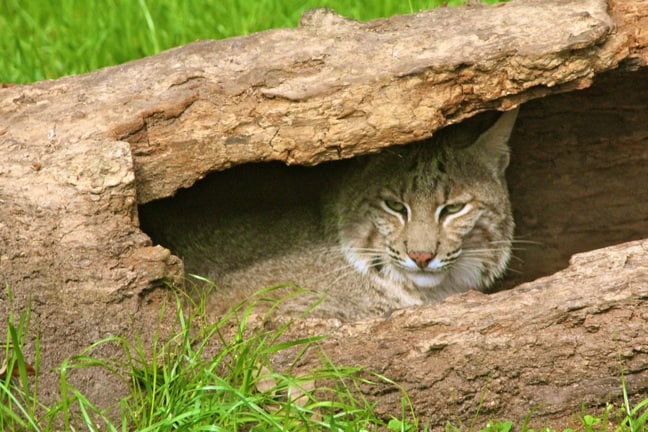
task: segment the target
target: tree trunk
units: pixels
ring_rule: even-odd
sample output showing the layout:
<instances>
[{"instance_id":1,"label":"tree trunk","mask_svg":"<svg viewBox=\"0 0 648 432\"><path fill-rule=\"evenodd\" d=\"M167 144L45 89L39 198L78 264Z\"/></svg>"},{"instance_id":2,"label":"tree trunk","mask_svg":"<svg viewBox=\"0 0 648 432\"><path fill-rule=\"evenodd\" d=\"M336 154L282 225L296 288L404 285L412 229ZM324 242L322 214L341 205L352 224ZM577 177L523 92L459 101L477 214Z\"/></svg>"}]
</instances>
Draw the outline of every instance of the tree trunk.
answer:
<instances>
[{"instance_id":1,"label":"tree trunk","mask_svg":"<svg viewBox=\"0 0 648 432\"><path fill-rule=\"evenodd\" d=\"M480 415L524 416L539 404L539 417L564 419L585 401L602 402L607 394L618 396L619 352L632 395L646 394L647 345L645 336L648 211L648 113L644 107L648 96L648 3L628 0L526 1L489 6L446 8L360 24L323 9L306 13L297 29L275 30L227 40L198 42L137 61L83 75L0 90L0 282L12 288L13 304L4 292L0 318L5 321L11 311L30 307L40 334L43 371L53 369L63 359L102 337L144 330L149 337L156 324L164 280L181 284L184 264L140 229L138 211L151 202L174 206L168 198L213 172L246 163L275 161L305 165L351 157L430 136L435 130L483 111L525 104L511 142L513 150L509 181L519 237L543 243L516 253L522 260L500 288L528 283L491 296L468 294L440 304L398 313L384 321L328 328L336 336L325 344L333 360L377 369L408 388L417 409L437 425L454 416L469 423L483 388L489 391ZM79 386L103 401L111 400L106 388L119 388L108 377L80 376ZM368 389L386 412L399 412L401 403L390 394ZM56 391L56 372L43 372L40 387L45 394ZM576 257L564 271L572 254L602 248Z\"/></svg>"}]
</instances>

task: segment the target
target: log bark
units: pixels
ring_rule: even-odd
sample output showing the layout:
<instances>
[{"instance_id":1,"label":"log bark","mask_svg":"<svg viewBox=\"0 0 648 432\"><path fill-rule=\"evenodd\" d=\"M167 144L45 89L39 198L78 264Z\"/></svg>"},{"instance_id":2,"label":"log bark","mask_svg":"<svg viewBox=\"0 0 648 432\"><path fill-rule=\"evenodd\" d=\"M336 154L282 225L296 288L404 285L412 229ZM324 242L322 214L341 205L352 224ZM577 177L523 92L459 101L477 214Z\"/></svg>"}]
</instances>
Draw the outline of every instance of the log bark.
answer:
<instances>
[{"instance_id":1,"label":"log bark","mask_svg":"<svg viewBox=\"0 0 648 432\"><path fill-rule=\"evenodd\" d=\"M472 292L455 297L444 303L398 311L388 319L338 326L325 322L306 322L300 330L304 333L326 329L332 333L321 347L336 364L359 366L381 373L402 386L408 392L423 423L428 422L440 431L447 421L465 425L475 421L479 427L494 419L513 419L520 422L530 415L532 420L529 426L538 429L550 425L558 430L569 427L579 429L578 416L583 406L590 414L605 407L605 403L621 401L621 378L623 374L629 393L635 396L634 403L648 394L648 290L648 240L640 240L575 255L565 270L504 292L488 295ZM380 385L363 389L365 393L380 401L378 408L388 415L400 411L402 394L394 387ZM313 367L321 360L314 354L302 367Z\"/></svg>"},{"instance_id":2,"label":"log bark","mask_svg":"<svg viewBox=\"0 0 648 432\"><path fill-rule=\"evenodd\" d=\"M473 417L476 396L486 387L492 396L482 413L523 417L539 402L541 418L564 418L592 393L599 403L604 390L617 388L618 364L615 353L622 352L633 395L645 394L646 339L639 329L645 327L646 243L648 204L646 169L648 73L648 3L628 0L526 1L490 7L447 8L360 24L323 10L307 13L297 29L274 30L231 40L198 42L148 58L84 75L0 90L0 282L13 290L13 304L3 291L0 318L5 322L10 312L31 308L39 332L44 370L53 370L62 359L104 336L142 332L151 337L165 293L157 289L165 280L181 284L184 264L140 229L139 213L150 203L176 194L211 173L252 161L307 165L346 158L427 137L437 129L488 109L508 108L527 101L512 139L513 155L509 178L519 236L544 242L542 247L516 252L524 261L502 285L508 287L548 276L491 297L467 295L440 305L398 313L386 321L337 328L335 323L317 325L319 330L337 335L326 347L334 361L376 368L407 387L419 412L435 422L455 415L466 423ZM79 376L79 387L106 404L119 388L108 376ZM368 388L386 412L400 412L396 394ZM56 372L42 373L41 390L55 398ZM607 248L580 256L562 272L572 254L598 248Z\"/></svg>"}]
</instances>

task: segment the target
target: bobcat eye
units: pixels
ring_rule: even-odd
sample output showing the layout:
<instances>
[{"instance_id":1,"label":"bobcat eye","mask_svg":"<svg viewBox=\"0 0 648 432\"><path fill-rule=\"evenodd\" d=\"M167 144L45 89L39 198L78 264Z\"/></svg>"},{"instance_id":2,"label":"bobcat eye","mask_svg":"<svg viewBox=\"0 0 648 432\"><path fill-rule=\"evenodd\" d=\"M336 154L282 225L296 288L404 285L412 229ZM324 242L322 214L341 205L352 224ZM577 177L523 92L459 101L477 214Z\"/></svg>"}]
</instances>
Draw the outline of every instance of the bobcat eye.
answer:
<instances>
[{"instance_id":1,"label":"bobcat eye","mask_svg":"<svg viewBox=\"0 0 648 432\"><path fill-rule=\"evenodd\" d=\"M391 200L385 200L384 203L388 209L389 209L395 212L405 215L407 215L407 207L402 202Z\"/></svg>"},{"instance_id":2,"label":"bobcat eye","mask_svg":"<svg viewBox=\"0 0 648 432\"><path fill-rule=\"evenodd\" d=\"M464 208L466 204L464 203L454 203L452 204L448 204L442 207L441 212L440 210L439 218L441 218L447 215L459 213Z\"/></svg>"}]
</instances>

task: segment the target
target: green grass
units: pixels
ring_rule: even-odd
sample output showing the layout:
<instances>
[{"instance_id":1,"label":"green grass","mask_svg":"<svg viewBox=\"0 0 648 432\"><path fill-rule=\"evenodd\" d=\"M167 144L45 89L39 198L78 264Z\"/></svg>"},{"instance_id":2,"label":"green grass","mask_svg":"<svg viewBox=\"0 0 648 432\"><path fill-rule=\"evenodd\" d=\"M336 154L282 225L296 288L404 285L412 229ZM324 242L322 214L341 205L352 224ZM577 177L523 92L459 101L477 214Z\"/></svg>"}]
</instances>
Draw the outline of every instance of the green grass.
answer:
<instances>
[{"instance_id":1,"label":"green grass","mask_svg":"<svg viewBox=\"0 0 648 432\"><path fill-rule=\"evenodd\" d=\"M151 55L162 50L201 39L218 39L247 34L273 28L296 26L304 10L317 7L330 7L345 16L365 20L428 9L442 4L444 0L309 0L305 1L287 0L213 0L191 1L161 0L66 0L52 1L0 0L0 51L4 55L0 66L0 83L24 83L81 73ZM448 0L449 5L459 4L463 0Z\"/></svg>"},{"instance_id":2,"label":"green grass","mask_svg":"<svg viewBox=\"0 0 648 432\"><path fill-rule=\"evenodd\" d=\"M285 336L291 325L267 326L251 321L253 304L264 299L266 292L259 292L251 301L215 323L208 325L203 301L190 307L178 296L173 311L179 326L174 337L163 341L155 336L152 346L144 346L140 338L129 340L122 337L107 338L94 344L78 355L65 359L59 368L59 399L47 405L37 399L40 348L36 342L34 358L26 359L22 348L31 329L28 311L9 316L3 358L0 363L4 370L15 373L0 374L0 431L26 430L47 432L59 430L158 431L371 431L375 430L413 432L438 430L439 426L424 425L417 417L407 394L388 378L361 369L336 366L317 347L320 336L294 340ZM600 414L581 413L579 431L648 432L648 398L633 407L629 401L624 384L620 390L624 397L623 407L608 405ZM128 385L131 390L115 407L98 407L70 382L69 376L74 369L104 369ZM401 390L402 408L387 419L380 418L374 410L373 402L364 399L358 389L366 383L384 385ZM314 370L296 372L291 366L286 370L274 370L270 359L276 354L291 355L295 366L308 348L319 353L320 366ZM467 426L445 425L445 431L509 432L514 431L531 432L527 419L517 426L511 421L493 421L481 428L475 424ZM92 355L96 347L113 343L121 349L121 357L106 359ZM107 411L118 412L118 418L107 415ZM30 362L37 373L30 377ZM547 427L534 432L555 432Z\"/></svg>"},{"instance_id":3,"label":"green grass","mask_svg":"<svg viewBox=\"0 0 648 432\"><path fill-rule=\"evenodd\" d=\"M249 324L254 302L261 301L267 292L260 292L248 303L215 323L207 325L204 301L189 307L189 314L179 296L173 312L178 323L178 331L170 340L160 341L156 334L153 345L147 348L138 337L135 341L120 337L105 338L89 347L82 353L65 359L59 369L59 400L47 406L38 401L36 390L39 376L27 377L28 361L24 358L22 347L29 330L29 315L25 312L9 318L4 358L8 371L18 370L17 376L5 375L0 383L0 431L25 430L42 431L67 430L208 431L283 431L330 430L334 431L405 430L404 425L419 430L406 396L403 392L403 410L391 425L376 416L372 404L361 396L358 387L370 383L382 383L391 387L399 387L386 378L356 368L340 367L332 363L322 352L319 356L320 368L296 373L291 368L284 371L274 370L270 360L275 355L292 356L294 366L309 348L316 351L320 336L294 340L284 336L291 323L267 330L262 323ZM121 417L117 420L106 414L112 407L98 407L70 382L69 376L74 369L102 368L113 374L115 379L127 383L132 392L122 399L117 407ZM95 349L107 343L120 347L121 357L106 359L93 356ZM35 370L39 369L37 347Z\"/></svg>"}]
</instances>

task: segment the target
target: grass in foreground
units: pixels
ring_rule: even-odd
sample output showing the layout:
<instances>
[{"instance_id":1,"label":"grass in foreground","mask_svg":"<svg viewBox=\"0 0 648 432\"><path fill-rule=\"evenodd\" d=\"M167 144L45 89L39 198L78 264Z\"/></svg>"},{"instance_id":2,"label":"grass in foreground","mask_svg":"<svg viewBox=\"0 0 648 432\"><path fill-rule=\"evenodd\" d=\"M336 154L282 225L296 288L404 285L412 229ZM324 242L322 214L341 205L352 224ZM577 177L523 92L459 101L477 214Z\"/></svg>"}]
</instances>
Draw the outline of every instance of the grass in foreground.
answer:
<instances>
[{"instance_id":1,"label":"grass in foreground","mask_svg":"<svg viewBox=\"0 0 648 432\"><path fill-rule=\"evenodd\" d=\"M196 1L154 0L116 0L112 1L90 0L85 1L63 0L48 2L13 0L0 0L0 50L3 54L3 60L0 64L0 83L24 83L82 73L154 54L162 50L202 39L219 39L247 34L273 28L294 27L305 10L318 7L328 7L347 17L366 20L429 9L443 4L458 5L466 0L411 0L407 1L387 0L308 0L300 2L292 0L206 0ZM498 0L484 0L492 4Z\"/></svg>"},{"instance_id":2,"label":"grass in foreground","mask_svg":"<svg viewBox=\"0 0 648 432\"><path fill-rule=\"evenodd\" d=\"M422 423L416 416L406 393L401 389L402 410L388 419L378 418L372 403L359 396L358 387L368 383L399 387L386 378L360 369L336 366L321 352L319 369L306 372L272 370L271 357L279 353L289 354L296 365L307 349L317 350L318 337L295 340L285 337L291 323L270 329L252 320L252 305L241 305L237 314L233 313L213 324L205 324L204 302L198 303L188 314L178 298L174 312L179 325L177 333L168 341L162 342L156 337L151 347L145 347L140 339L134 342L118 337L101 340L80 355L67 358L60 367L60 399L51 405L42 404L37 397L40 346L36 345L33 371L22 350L29 328L29 316L25 311L18 317L10 314L4 348L4 362L0 371L0 430L9 431L19 430L42 431L68 430L207 431L407 431L412 432L444 429L448 432L469 431L490 432L531 431L526 421L516 427L512 421L493 421L484 427L447 425L431 427ZM107 411L96 406L67 379L73 369L100 368L114 374L115 378L129 383L132 392L123 398L117 408L120 419L108 418ZM648 398L632 408L623 385L624 404L621 410L609 405L599 417L584 413L580 417L582 431L648 432ZM119 359L97 358L91 354L94 348L104 344L117 344L123 354ZM260 301L267 292L259 292L254 301ZM619 418L612 430L607 425ZM542 432L555 431L547 426Z\"/></svg>"},{"instance_id":3,"label":"grass in foreground","mask_svg":"<svg viewBox=\"0 0 648 432\"><path fill-rule=\"evenodd\" d=\"M384 377L363 372L358 368L337 367L321 354L321 368L306 372L274 371L270 359L278 353L291 356L297 362L309 348L316 350L320 336L290 341L283 336L291 324L268 330L258 323L250 324L252 306L246 306L213 324L205 325L204 303L198 304L188 315L178 298L175 313L180 329L169 342L160 342L156 337L152 347L118 337L101 340L80 355L67 358L60 367L60 400L49 407L40 403L35 395L37 376L30 380L25 373L28 364L24 359L21 348L28 330L28 317L26 313L10 318L5 349L8 372L0 384L0 430L25 430L42 431L87 429L91 430L184 431L296 431L315 430L352 431L377 430L409 430L419 430L405 394L403 414L390 424L377 417L371 403L359 396L356 387L375 381L397 387ZM96 406L67 379L71 371L82 368L101 368L115 375L115 379L129 383L132 392L119 403L120 420L109 419L107 411ZM93 350L102 344L117 344L123 354L119 359L105 359L92 356Z\"/></svg>"}]
</instances>

